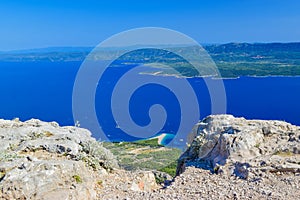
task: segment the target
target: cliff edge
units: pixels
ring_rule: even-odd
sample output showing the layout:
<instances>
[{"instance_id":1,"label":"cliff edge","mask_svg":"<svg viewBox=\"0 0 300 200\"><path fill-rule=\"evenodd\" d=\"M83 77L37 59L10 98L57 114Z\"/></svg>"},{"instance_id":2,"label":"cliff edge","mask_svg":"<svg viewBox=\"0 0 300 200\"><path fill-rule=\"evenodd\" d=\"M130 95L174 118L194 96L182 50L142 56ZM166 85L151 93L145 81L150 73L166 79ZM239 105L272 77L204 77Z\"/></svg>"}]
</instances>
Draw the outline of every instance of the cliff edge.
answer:
<instances>
[{"instance_id":1,"label":"cliff edge","mask_svg":"<svg viewBox=\"0 0 300 200\"><path fill-rule=\"evenodd\" d=\"M192 140L191 144L178 160L177 175L173 180L163 187L156 183L154 172L142 170L128 171L120 168L115 156L92 137L90 131L76 127L60 127L56 122L44 122L34 119L24 122L17 120L0 120L0 199L139 199L277 199L300 199L300 127L282 121L264 120L247 120L243 118L236 118L230 115L212 115L197 123L189 136ZM147 153L152 147L151 145L146 147ZM133 150L131 145L129 151Z\"/></svg>"}]
</instances>

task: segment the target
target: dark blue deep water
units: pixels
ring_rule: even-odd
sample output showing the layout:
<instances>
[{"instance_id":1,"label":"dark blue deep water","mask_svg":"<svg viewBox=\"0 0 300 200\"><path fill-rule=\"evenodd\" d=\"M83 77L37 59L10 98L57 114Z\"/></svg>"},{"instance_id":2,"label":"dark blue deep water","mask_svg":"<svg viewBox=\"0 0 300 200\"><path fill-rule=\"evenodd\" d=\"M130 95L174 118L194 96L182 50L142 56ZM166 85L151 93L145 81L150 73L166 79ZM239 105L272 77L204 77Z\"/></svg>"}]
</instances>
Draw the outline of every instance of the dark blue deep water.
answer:
<instances>
[{"instance_id":1,"label":"dark blue deep water","mask_svg":"<svg viewBox=\"0 0 300 200\"><path fill-rule=\"evenodd\" d=\"M56 121L61 125L74 125L72 113L72 92L76 74L82 62L0 62L0 118L11 119L17 117L24 121L33 118L38 118L45 121ZM274 119L283 120L300 126L300 77L265 77L261 78L249 77L242 77L238 79L225 79L224 82L227 98L227 113L251 119ZM180 121L180 113L179 104L175 96L166 88L155 84L145 86L134 93L130 107L131 114L136 123L142 126L150 122L147 114L149 107L154 104L161 104L166 110L168 114L168 118L162 132L173 133L178 129L178 125ZM107 76L100 80L101 85L106 87L101 88L97 88L96 99L97 103L95 104L97 114L107 116L99 122L104 130L111 133L113 140L127 140L126 135L119 132L111 114L110 105L111 90L118 79L128 69L125 67L121 69L112 69L107 72ZM189 81L197 94L200 103L201 117L202 118L210 114L210 99L206 87L202 78L191 78Z\"/></svg>"}]
</instances>

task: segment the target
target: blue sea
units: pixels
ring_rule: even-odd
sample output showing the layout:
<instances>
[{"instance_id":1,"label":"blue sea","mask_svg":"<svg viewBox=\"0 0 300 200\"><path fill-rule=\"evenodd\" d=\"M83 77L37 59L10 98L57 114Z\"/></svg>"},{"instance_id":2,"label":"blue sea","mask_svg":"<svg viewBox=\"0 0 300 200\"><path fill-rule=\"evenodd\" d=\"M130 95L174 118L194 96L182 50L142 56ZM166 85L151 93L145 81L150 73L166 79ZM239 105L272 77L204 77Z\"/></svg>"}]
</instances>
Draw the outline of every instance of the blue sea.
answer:
<instances>
[{"instance_id":1,"label":"blue sea","mask_svg":"<svg viewBox=\"0 0 300 200\"><path fill-rule=\"evenodd\" d=\"M72 111L72 97L73 87L76 76L82 62L42 62L0 62L0 118L7 119L19 118L23 121L33 118L37 118L46 121L55 121L62 125L74 125L74 121ZM250 119L272 119L283 120L300 126L300 77L242 77L235 79L223 79L226 92L227 100L227 113L239 117L244 117ZM144 126L148 124L150 120L148 114L149 107L154 104L161 104L165 109L168 115L164 128L159 132L174 134L179 127L180 119L180 106L175 95L170 92L167 88L154 85L151 87L146 86L134 92L134 98L130 105L130 114L137 124ZM127 135L121 131L114 120L111 110L110 103L111 94L114 86L123 73L129 70L132 66L120 68L111 68L99 82L99 87L95 96L95 107L97 115L102 116L98 122L106 133L109 133L109 139L117 141L129 140L135 140L136 138ZM211 114L211 103L208 91L203 78L196 77L187 79L196 93L199 102L200 112L199 120ZM167 80L175 77L163 77ZM93 127L83 127L88 129L93 130ZM92 134L96 136L97 132Z\"/></svg>"}]
</instances>

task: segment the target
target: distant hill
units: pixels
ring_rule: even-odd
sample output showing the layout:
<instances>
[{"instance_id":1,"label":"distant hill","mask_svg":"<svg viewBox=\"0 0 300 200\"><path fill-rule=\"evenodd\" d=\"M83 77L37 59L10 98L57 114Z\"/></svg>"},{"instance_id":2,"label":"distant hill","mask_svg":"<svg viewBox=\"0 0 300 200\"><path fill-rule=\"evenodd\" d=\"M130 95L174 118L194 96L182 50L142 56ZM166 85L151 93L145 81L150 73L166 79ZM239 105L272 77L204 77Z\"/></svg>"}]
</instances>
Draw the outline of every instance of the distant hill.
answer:
<instances>
[{"instance_id":1,"label":"distant hill","mask_svg":"<svg viewBox=\"0 0 300 200\"><path fill-rule=\"evenodd\" d=\"M233 43L223 44L209 45L205 45L205 49L210 52L215 53L222 53L237 52L241 52L252 53L257 52L276 51L296 51L300 52L300 42L295 42L293 43Z\"/></svg>"},{"instance_id":2,"label":"distant hill","mask_svg":"<svg viewBox=\"0 0 300 200\"><path fill-rule=\"evenodd\" d=\"M239 43L217 44L209 44L203 45L212 58L215 62L219 70L222 77L255 76L261 76L276 75L291 76L300 75L300 42L295 42L293 43ZM91 47L52 47L48 48L0 52L0 61L22 62L27 61L50 61L54 62L59 61L83 61L93 48ZM171 64L185 76L196 76L200 75L191 67L191 65L183 61L182 58L171 56L166 52L159 52L154 48L150 49L141 54L136 52L124 55L119 59L127 62L123 63L145 63L162 62L165 64ZM122 49L114 48L106 48L102 50L101 59L109 59L114 52L118 51L122 51ZM191 46L186 47L178 46L173 46L169 49L175 48L192 54L195 48ZM205 75L213 75L211 74L204 74ZM161 71L161 69L156 70Z\"/></svg>"},{"instance_id":3,"label":"distant hill","mask_svg":"<svg viewBox=\"0 0 300 200\"><path fill-rule=\"evenodd\" d=\"M249 75L261 76L274 75L288 75L292 76L296 75L300 75L300 43L256 43L252 44L246 43L228 43L230 44L214 45L206 46L205 48L209 53L213 59L216 63L222 76L229 77L233 77Z\"/></svg>"},{"instance_id":4,"label":"distant hill","mask_svg":"<svg viewBox=\"0 0 300 200\"><path fill-rule=\"evenodd\" d=\"M55 53L60 53L65 52L63 53L81 52L89 52L94 48L92 47L49 47L45 48L27 49L20 50L4 51L0 51L0 54L8 54L6 55L13 54L37 54L52 53L57 52Z\"/></svg>"}]
</instances>

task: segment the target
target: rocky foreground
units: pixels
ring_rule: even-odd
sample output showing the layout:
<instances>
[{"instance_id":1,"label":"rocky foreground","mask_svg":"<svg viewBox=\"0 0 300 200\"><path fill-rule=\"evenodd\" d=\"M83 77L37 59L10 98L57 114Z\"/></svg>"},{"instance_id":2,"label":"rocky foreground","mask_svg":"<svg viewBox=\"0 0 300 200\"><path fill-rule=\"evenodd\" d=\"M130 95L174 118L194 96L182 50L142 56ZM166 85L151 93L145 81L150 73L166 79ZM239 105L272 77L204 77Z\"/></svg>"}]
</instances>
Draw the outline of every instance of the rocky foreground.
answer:
<instances>
[{"instance_id":1,"label":"rocky foreground","mask_svg":"<svg viewBox=\"0 0 300 200\"><path fill-rule=\"evenodd\" d=\"M10 121L0 119L0 199L139 199L300 199L300 128L284 122L278 121L246 120L228 115L217 115L208 117L195 125L190 137L194 138L187 151L178 159L177 175L172 182L166 181L166 185L156 184L157 175L151 171L127 171L120 168L114 155L93 138L88 130L75 127L61 127L55 122L48 123L37 120L30 120L22 123L18 119Z\"/></svg>"}]
</instances>

